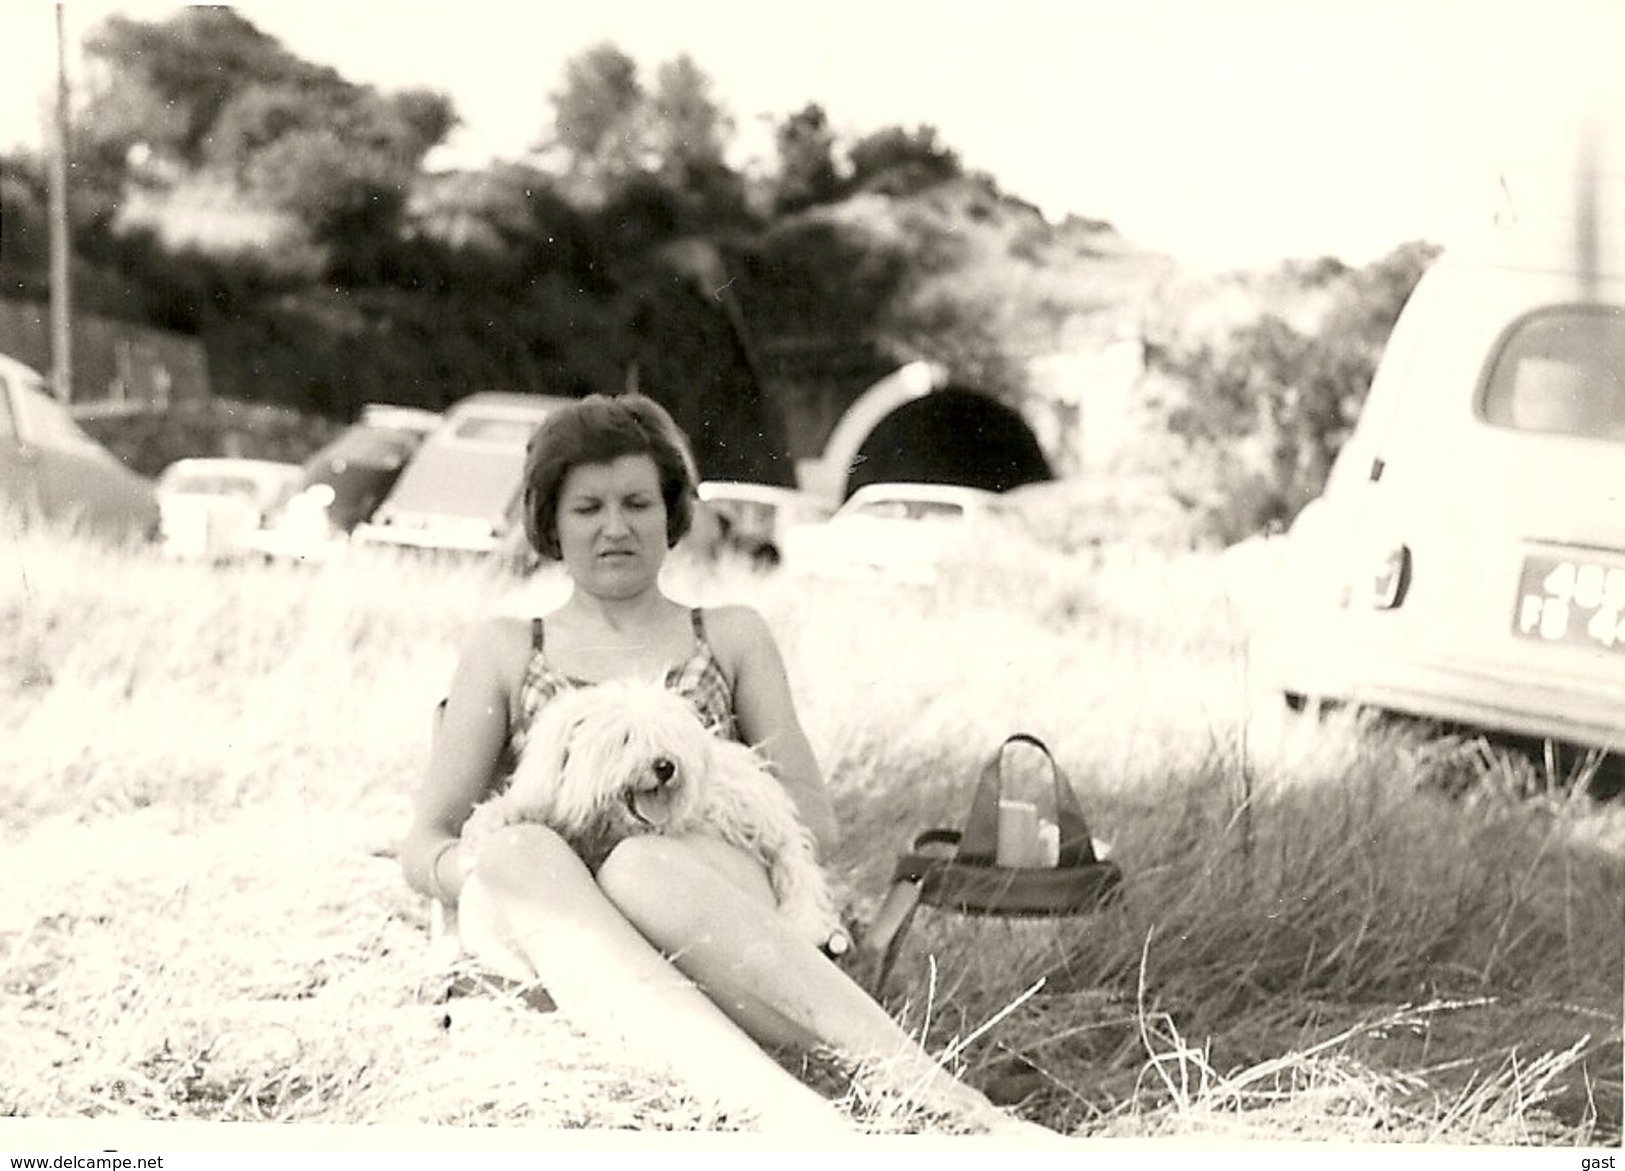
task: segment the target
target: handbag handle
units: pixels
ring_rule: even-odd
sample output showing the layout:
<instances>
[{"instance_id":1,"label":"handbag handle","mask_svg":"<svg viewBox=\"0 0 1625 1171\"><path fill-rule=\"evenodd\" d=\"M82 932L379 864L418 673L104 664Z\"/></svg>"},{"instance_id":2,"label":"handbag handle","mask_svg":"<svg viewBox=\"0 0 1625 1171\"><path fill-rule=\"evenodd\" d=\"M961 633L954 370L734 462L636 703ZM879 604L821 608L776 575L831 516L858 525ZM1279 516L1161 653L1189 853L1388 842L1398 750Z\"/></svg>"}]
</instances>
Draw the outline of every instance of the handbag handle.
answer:
<instances>
[{"instance_id":1,"label":"handbag handle","mask_svg":"<svg viewBox=\"0 0 1625 1171\"><path fill-rule=\"evenodd\" d=\"M1062 868L1090 865L1096 861L1091 835L1079 801L1069 780L1046 745L1035 736L1017 732L1003 741L983 768L956 855L960 862L991 867L996 862L1000 798L1003 785L1003 759L1005 750L1013 744L1023 743L1038 749L1049 763L1052 774L1059 835L1058 866Z\"/></svg>"}]
</instances>

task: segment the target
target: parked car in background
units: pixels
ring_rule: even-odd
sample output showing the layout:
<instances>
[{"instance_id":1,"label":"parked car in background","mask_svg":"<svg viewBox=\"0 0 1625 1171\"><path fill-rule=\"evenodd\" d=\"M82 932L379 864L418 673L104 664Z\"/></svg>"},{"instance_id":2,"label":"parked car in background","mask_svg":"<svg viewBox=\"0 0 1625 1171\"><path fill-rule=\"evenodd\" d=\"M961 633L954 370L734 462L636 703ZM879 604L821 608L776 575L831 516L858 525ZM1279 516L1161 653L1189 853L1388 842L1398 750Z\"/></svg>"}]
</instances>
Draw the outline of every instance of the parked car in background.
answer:
<instances>
[{"instance_id":1,"label":"parked car in background","mask_svg":"<svg viewBox=\"0 0 1625 1171\"><path fill-rule=\"evenodd\" d=\"M159 513L153 482L130 470L82 430L65 407L51 395L41 374L6 355L0 355L0 523L26 525L38 520L120 540L149 540L157 533Z\"/></svg>"},{"instance_id":2,"label":"parked car in background","mask_svg":"<svg viewBox=\"0 0 1625 1171\"><path fill-rule=\"evenodd\" d=\"M300 474L299 464L237 457L200 457L179 459L166 467L157 479L156 490L160 514L159 541L164 553L186 559L217 560L239 557L247 550L246 540L260 527L267 509L286 493Z\"/></svg>"},{"instance_id":3,"label":"parked car in background","mask_svg":"<svg viewBox=\"0 0 1625 1171\"><path fill-rule=\"evenodd\" d=\"M1292 706L1328 699L1508 734L1618 751L1625 747L1625 258L1595 229L1589 246L1515 231L1443 255L1417 284L1390 337L1356 428L1339 454L1323 494L1304 509L1289 531L1277 602L1260 644L1259 664Z\"/></svg>"},{"instance_id":4,"label":"parked car in background","mask_svg":"<svg viewBox=\"0 0 1625 1171\"><path fill-rule=\"evenodd\" d=\"M524 460L529 438L549 412L573 400L560 397L482 391L449 407L443 422L428 435L371 518L357 526L352 537L357 544L465 553L510 556L523 545L515 537L522 529L520 510Z\"/></svg>"},{"instance_id":5,"label":"parked car in background","mask_svg":"<svg viewBox=\"0 0 1625 1171\"><path fill-rule=\"evenodd\" d=\"M780 565L785 532L796 525L818 523L828 519L833 509L807 493L787 487L740 481L704 481L698 485L699 499L719 521L719 543L722 549L747 558L757 567L767 569Z\"/></svg>"},{"instance_id":6,"label":"parked car in background","mask_svg":"<svg viewBox=\"0 0 1625 1171\"><path fill-rule=\"evenodd\" d=\"M345 545L356 526L370 518L428 434L444 420L440 412L385 404L366 404L357 421L306 459L291 489L269 509L262 525L246 540L250 546L268 556L320 561Z\"/></svg>"},{"instance_id":7,"label":"parked car in background","mask_svg":"<svg viewBox=\"0 0 1625 1171\"><path fill-rule=\"evenodd\" d=\"M966 551L979 525L996 511L999 494L963 485L920 483L873 483L857 489L826 522L797 525L786 531L784 553L786 567L804 575L922 584L934 583L944 560Z\"/></svg>"}]
</instances>

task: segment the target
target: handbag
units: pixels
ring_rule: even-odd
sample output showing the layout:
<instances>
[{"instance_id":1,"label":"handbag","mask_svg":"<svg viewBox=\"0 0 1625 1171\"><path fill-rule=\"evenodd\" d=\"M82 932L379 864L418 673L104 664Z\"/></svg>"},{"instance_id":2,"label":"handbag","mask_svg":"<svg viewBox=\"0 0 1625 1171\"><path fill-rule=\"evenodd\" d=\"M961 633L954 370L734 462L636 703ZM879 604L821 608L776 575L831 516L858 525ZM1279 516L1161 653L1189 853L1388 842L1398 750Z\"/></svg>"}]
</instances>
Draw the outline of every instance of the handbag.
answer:
<instances>
[{"instance_id":1,"label":"handbag","mask_svg":"<svg viewBox=\"0 0 1625 1171\"><path fill-rule=\"evenodd\" d=\"M916 910L923 905L962 915L1028 918L1071 916L1093 912L1117 898L1123 874L1118 863L1098 856L1084 811L1071 783L1043 741L1027 733L1015 733L1002 742L982 770L963 829L936 828L919 833L894 867L893 884L863 941L868 953L884 952L875 993L881 995ZM1003 865L999 862L1005 749L1018 742L1036 748L1048 762L1053 786L1057 839L1054 865Z\"/></svg>"}]
</instances>

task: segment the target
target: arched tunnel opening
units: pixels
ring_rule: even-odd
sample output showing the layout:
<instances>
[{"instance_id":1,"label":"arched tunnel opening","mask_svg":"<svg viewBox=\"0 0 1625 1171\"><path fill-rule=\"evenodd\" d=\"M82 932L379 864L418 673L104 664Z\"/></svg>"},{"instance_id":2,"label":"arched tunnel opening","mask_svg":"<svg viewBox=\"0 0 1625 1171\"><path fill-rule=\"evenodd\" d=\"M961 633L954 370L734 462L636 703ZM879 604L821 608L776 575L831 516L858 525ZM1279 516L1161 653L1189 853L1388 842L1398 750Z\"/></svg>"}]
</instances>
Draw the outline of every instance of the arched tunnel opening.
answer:
<instances>
[{"instance_id":1,"label":"arched tunnel opening","mask_svg":"<svg viewBox=\"0 0 1625 1171\"><path fill-rule=\"evenodd\" d=\"M906 402L880 420L861 444L845 486L845 496L866 484L895 481L958 484L995 491L1053 479L1053 472L1032 430L1017 411L978 391L949 387Z\"/></svg>"}]
</instances>

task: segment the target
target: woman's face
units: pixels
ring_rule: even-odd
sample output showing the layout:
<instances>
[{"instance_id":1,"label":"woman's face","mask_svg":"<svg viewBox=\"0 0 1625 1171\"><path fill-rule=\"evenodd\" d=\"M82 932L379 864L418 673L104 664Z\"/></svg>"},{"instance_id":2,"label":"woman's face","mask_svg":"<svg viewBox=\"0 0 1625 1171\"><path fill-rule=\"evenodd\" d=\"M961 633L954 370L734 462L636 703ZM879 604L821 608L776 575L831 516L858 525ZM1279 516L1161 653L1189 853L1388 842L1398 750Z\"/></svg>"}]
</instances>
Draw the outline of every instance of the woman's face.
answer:
<instances>
[{"instance_id":1,"label":"woman's face","mask_svg":"<svg viewBox=\"0 0 1625 1171\"><path fill-rule=\"evenodd\" d=\"M648 455L626 455L607 463L588 463L575 466L565 476L558 499L557 526L562 563L573 581L592 595L606 597L632 597L654 585L667 551L667 517L656 465Z\"/></svg>"}]
</instances>

